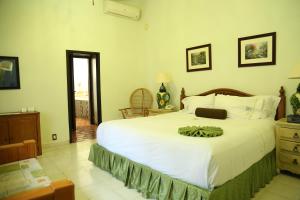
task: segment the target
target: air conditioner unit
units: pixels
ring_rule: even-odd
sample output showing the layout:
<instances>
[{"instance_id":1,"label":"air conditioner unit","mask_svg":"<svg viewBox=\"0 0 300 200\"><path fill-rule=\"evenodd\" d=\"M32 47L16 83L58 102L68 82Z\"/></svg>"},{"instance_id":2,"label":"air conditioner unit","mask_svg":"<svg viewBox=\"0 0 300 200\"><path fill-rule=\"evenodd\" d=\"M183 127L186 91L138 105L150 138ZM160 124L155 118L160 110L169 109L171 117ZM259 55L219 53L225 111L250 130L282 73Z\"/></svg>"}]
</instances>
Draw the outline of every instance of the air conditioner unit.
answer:
<instances>
[{"instance_id":1,"label":"air conditioner unit","mask_svg":"<svg viewBox=\"0 0 300 200\"><path fill-rule=\"evenodd\" d=\"M139 20L141 15L141 11L140 9L133 6L126 5L115 1L109 0L105 0L104 3L104 13L109 14L111 14L126 17L136 20Z\"/></svg>"}]
</instances>

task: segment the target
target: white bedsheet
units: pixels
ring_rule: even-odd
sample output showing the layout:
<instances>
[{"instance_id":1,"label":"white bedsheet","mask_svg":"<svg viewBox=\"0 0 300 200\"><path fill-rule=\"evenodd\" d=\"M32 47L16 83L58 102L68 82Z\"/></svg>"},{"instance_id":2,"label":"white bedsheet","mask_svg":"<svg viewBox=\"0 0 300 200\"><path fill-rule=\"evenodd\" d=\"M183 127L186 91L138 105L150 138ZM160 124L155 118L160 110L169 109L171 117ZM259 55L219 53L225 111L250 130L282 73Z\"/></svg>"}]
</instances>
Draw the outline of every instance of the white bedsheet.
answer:
<instances>
[{"instance_id":1,"label":"white bedsheet","mask_svg":"<svg viewBox=\"0 0 300 200\"><path fill-rule=\"evenodd\" d=\"M170 176L207 189L212 189L216 186L218 186L237 176L274 149L275 145L274 128L274 120L236 120L231 119L219 120L194 117L196 115L177 112L175 113L164 114L151 117L109 121L101 124L97 130L97 142L110 151L126 157L131 160L145 165ZM187 126L189 125L212 126L219 126L225 131L222 136L211 138L204 138L183 136L177 133L179 127Z\"/></svg>"}]
</instances>

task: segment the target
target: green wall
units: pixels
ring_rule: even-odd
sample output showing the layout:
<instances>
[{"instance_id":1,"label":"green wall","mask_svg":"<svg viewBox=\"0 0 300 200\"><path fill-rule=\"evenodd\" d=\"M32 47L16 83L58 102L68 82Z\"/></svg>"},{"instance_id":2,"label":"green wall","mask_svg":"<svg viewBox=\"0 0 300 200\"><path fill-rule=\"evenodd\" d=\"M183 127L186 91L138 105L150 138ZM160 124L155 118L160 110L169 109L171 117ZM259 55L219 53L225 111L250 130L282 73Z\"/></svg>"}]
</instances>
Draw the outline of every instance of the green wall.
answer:
<instances>
[{"instance_id":1,"label":"green wall","mask_svg":"<svg viewBox=\"0 0 300 200\"><path fill-rule=\"evenodd\" d=\"M129 103L129 95L134 89L145 85L144 77L142 77L144 66L140 54L143 47L141 41L143 27L140 22L104 14L102 8L103 0L95 0L95 6L92 6L91 1L83 0L0 0L0 55L19 57L21 86L21 90L14 90L0 91L0 112L20 111L22 107L34 107L41 112L41 122L42 140L43 144L51 143L51 134L55 132L58 136L58 142L68 141L68 130L66 64L66 49L100 52L103 120L108 120L120 118L119 108L127 107ZM142 6L139 1L129 3Z\"/></svg>"},{"instance_id":2,"label":"green wall","mask_svg":"<svg viewBox=\"0 0 300 200\"><path fill-rule=\"evenodd\" d=\"M149 87L155 94L160 85L154 81L157 73L163 71L169 73L173 80L168 86L171 92L173 104L178 105L181 87L185 87L188 94L193 94L210 89L220 87L226 87L238 89L255 94L272 94L276 95L281 85L285 87L288 97L293 93L299 80L288 80L288 75L292 67L300 63L299 55L300 33L300 0L254 0L250 1L240 0L190 0L186 1L180 0L140 0L123 1L143 8L143 18L138 21L103 14L103 0L96 0L93 7L90 0L0 0L0 55L13 56L18 56L20 61L21 90L14 90L0 91L0 112L18 111L23 107L29 107L34 106L41 114L42 141L44 144L51 143L51 133L58 133L58 142L68 141L68 127L66 77L66 66L65 49L101 52L101 80L103 116L104 120L116 119L121 117L118 108L127 107L130 93L137 87ZM258 34L277 31L277 65L260 67L242 68L237 68L237 38L246 36ZM213 67L211 71L192 72L186 73L185 48L212 43L212 61ZM289 104L287 108L291 112Z\"/></svg>"},{"instance_id":3,"label":"green wall","mask_svg":"<svg viewBox=\"0 0 300 200\"><path fill-rule=\"evenodd\" d=\"M152 0L145 3L144 24L147 24L149 30L145 31L145 56L149 78L148 82L154 93L158 90L159 84L155 82L155 76L158 72L163 71L170 73L174 81L167 85L171 91L173 103L178 105L181 87L185 87L187 94L196 94L211 89L221 87L226 87L238 89L255 94L273 94L277 96L280 86L284 86L287 92L288 98L295 90L297 84L300 80L289 80L288 75L292 67L300 63L299 51L300 37L300 0L254 0L250 1L242 0L228 0L224 1L210 0L191 0L187 1L177 0ZM237 41L239 37L249 36L270 32L277 32L277 64L272 66L238 68L238 60ZM186 72L186 64L185 49L190 47L212 43L212 71ZM289 113L291 110L289 104L288 107Z\"/></svg>"}]
</instances>

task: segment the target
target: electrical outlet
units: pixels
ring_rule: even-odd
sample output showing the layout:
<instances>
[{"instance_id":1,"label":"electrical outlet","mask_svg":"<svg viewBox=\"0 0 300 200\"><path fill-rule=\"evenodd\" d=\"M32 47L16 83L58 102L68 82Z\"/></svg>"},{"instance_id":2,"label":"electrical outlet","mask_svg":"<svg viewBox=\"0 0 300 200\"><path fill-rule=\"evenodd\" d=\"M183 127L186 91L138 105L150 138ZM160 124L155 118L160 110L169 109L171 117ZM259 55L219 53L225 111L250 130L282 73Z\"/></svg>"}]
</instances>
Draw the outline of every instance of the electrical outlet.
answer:
<instances>
[{"instance_id":1,"label":"electrical outlet","mask_svg":"<svg viewBox=\"0 0 300 200\"><path fill-rule=\"evenodd\" d=\"M57 134L52 134L52 140L57 140Z\"/></svg>"}]
</instances>

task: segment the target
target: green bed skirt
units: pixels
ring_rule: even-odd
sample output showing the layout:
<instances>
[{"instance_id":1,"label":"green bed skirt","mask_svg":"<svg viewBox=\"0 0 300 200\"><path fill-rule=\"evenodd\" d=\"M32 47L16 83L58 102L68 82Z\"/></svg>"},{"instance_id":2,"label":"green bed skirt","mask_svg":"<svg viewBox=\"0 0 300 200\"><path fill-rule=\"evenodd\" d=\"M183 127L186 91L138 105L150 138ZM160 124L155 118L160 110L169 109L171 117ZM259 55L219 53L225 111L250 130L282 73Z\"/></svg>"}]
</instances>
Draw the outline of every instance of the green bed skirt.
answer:
<instances>
[{"instance_id":1,"label":"green bed skirt","mask_svg":"<svg viewBox=\"0 0 300 200\"><path fill-rule=\"evenodd\" d=\"M271 152L244 172L233 179L218 187L211 191L199 187L171 177L141 164L137 163L117 154L111 152L97 144L93 144L90 149L89 160L93 162L98 167L109 172L118 179L124 182L126 187L133 188L142 193L143 197L148 198L170 200L168 199L181 200L248 200L253 197L256 192L270 182L272 178L276 175L276 163L275 150Z\"/></svg>"}]
</instances>

